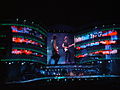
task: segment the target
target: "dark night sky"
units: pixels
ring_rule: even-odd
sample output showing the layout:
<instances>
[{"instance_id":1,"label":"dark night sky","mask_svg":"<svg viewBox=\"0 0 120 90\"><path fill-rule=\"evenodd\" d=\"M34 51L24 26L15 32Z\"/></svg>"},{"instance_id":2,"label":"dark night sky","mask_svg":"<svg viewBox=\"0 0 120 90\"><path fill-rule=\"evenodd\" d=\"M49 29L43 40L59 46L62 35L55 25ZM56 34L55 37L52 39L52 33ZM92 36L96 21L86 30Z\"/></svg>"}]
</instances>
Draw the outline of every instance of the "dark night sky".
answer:
<instances>
[{"instance_id":1,"label":"dark night sky","mask_svg":"<svg viewBox=\"0 0 120 90\"><path fill-rule=\"evenodd\" d=\"M33 0L32 1L26 2L15 2L11 4L7 3L7 7L9 8L3 8L5 6L1 7L4 9L1 10L0 19L7 18L22 18L28 20L30 19L39 22L39 21L47 25L60 24L68 25L73 26L78 26L94 22L96 22L108 20L120 19L119 12L119 7L117 10L117 6L113 1L105 2L96 0L96 1L91 2L91 0L89 1L85 0L80 2L71 2L73 1L65 2L59 2L56 0L56 2L51 2L51 0L50 0L47 2L33 2Z\"/></svg>"}]
</instances>

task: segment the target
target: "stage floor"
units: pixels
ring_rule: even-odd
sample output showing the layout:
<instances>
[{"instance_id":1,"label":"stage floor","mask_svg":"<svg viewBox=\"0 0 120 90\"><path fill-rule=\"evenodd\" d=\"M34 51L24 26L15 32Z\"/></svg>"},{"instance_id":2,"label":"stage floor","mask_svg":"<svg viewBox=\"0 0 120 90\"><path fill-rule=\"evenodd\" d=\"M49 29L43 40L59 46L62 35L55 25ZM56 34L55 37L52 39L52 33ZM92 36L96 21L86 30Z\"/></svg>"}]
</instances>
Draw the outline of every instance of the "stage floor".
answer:
<instances>
[{"instance_id":1,"label":"stage floor","mask_svg":"<svg viewBox=\"0 0 120 90\"><path fill-rule=\"evenodd\" d=\"M113 78L120 77L120 75L91 75L87 76L70 76L56 77L44 77L32 79L31 80L19 81L8 82L5 84L9 84L20 83L26 83L40 80L46 80L59 79L85 79L94 78L92 79L99 78Z\"/></svg>"}]
</instances>

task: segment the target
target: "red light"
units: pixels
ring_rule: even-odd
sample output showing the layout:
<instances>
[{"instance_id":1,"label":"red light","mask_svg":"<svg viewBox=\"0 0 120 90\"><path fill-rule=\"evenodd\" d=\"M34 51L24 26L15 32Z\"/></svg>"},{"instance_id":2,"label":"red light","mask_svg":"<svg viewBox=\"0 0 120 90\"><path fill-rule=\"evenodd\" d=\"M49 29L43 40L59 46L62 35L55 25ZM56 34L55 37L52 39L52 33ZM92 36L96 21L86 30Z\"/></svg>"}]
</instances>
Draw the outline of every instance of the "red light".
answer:
<instances>
[{"instance_id":1,"label":"red light","mask_svg":"<svg viewBox=\"0 0 120 90\"><path fill-rule=\"evenodd\" d=\"M82 48L78 47L74 47L79 50Z\"/></svg>"},{"instance_id":2,"label":"red light","mask_svg":"<svg viewBox=\"0 0 120 90\"><path fill-rule=\"evenodd\" d=\"M105 41L106 46L107 45L111 44L110 41L106 40Z\"/></svg>"},{"instance_id":3,"label":"red light","mask_svg":"<svg viewBox=\"0 0 120 90\"><path fill-rule=\"evenodd\" d=\"M35 44L38 45L40 44L36 42Z\"/></svg>"},{"instance_id":4,"label":"red light","mask_svg":"<svg viewBox=\"0 0 120 90\"><path fill-rule=\"evenodd\" d=\"M28 55L33 53L31 52L33 51L26 50L23 51L23 52Z\"/></svg>"},{"instance_id":5,"label":"red light","mask_svg":"<svg viewBox=\"0 0 120 90\"><path fill-rule=\"evenodd\" d=\"M17 29L19 30L23 30L23 27L19 27L18 25Z\"/></svg>"},{"instance_id":6,"label":"red light","mask_svg":"<svg viewBox=\"0 0 120 90\"><path fill-rule=\"evenodd\" d=\"M23 30L23 27L19 26L11 26L12 28L12 32L20 32L18 31Z\"/></svg>"},{"instance_id":7,"label":"red light","mask_svg":"<svg viewBox=\"0 0 120 90\"><path fill-rule=\"evenodd\" d=\"M43 55L39 54L35 56L43 57Z\"/></svg>"},{"instance_id":8,"label":"red light","mask_svg":"<svg viewBox=\"0 0 120 90\"><path fill-rule=\"evenodd\" d=\"M15 33L19 31L13 30L12 31L12 32L16 32Z\"/></svg>"},{"instance_id":9,"label":"red light","mask_svg":"<svg viewBox=\"0 0 120 90\"><path fill-rule=\"evenodd\" d=\"M27 43L28 43L36 45L40 45L41 48L43 46L41 44L31 40L22 38L17 37L13 37L12 40L13 42L18 43L24 43L22 42Z\"/></svg>"},{"instance_id":10,"label":"red light","mask_svg":"<svg viewBox=\"0 0 120 90\"><path fill-rule=\"evenodd\" d=\"M102 54L106 54L104 55L110 54L110 50L105 50L107 51L102 51Z\"/></svg>"},{"instance_id":11,"label":"red light","mask_svg":"<svg viewBox=\"0 0 120 90\"><path fill-rule=\"evenodd\" d=\"M108 36L118 35L117 34L116 30L115 32L109 33Z\"/></svg>"},{"instance_id":12,"label":"red light","mask_svg":"<svg viewBox=\"0 0 120 90\"><path fill-rule=\"evenodd\" d=\"M32 40L26 40L26 43L32 43Z\"/></svg>"},{"instance_id":13,"label":"red light","mask_svg":"<svg viewBox=\"0 0 120 90\"><path fill-rule=\"evenodd\" d=\"M117 31L112 32L101 36L112 36L117 35Z\"/></svg>"},{"instance_id":14,"label":"red light","mask_svg":"<svg viewBox=\"0 0 120 90\"><path fill-rule=\"evenodd\" d=\"M32 44L35 44L35 41L31 41Z\"/></svg>"},{"instance_id":15,"label":"red light","mask_svg":"<svg viewBox=\"0 0 120 90\"><path fill-rule=\"evenodd\" d=\"M28 40L29 39L24 39L24 43L25 41L27 44Z\"/></svg>"},{"instance_id":16,"label":"red light","mask_svg":"<svg viewBox=\"0 0 120 90\"><path fill-rule=\"evenodd\" d=\"M20 50L14 49L12 51L13 54L22 54L22 52Z\"/></svg>"},{"instance_id":17,"label":"red light","mask_svg":"<svg viewBox=\"0 0 120 90\"><path fill-rule=\"evenodd\" d=\"M12 40L14 42L18 43L22 43L24 40L25 39L13 37Z\"/></svg>"},{"instance_id":18,"label":"red light","mask_svg":"<svg viewBox=\"0 0 120 90\"><path fill-rule=\"evenodd\" d=\"M97 52L94 52L94 54L99 54L99 51L95 51Z\"/></svg>"},{"instance_id":19,"label":"red light","mask_svg":"<svg viewBox=\"0 0 120 90\"><path fill-rule=\"evenodd\" d=\"M108 45L111 44L115 44L116 42L117 41L106 40L104 41L100 41L100 43Z\"/></svg>"},{"instance_id":20,"label":"red light","mask_svg":"<svg viewBox=\"0 0 120 90\"><path fill-rule=\"evenodd\" d=\"M43 55L37 53L35 54L37 55L33 54L36 52L33 52L29 50L17 49L12 49L12 54L18 54L16 55L21 54L23 54L30 55L30 54L41 57L43 57Z\"/></svg>"},{"instance_id":21,"label":"red light","mask_svg":"<svg viewBox=\"0 0 120 90\"><path fill-rule=\"evenodd\" d=\"M77 57L78 58L87 56L85 55L79 55L75 57Z\"/></svg>"}]
</instances>

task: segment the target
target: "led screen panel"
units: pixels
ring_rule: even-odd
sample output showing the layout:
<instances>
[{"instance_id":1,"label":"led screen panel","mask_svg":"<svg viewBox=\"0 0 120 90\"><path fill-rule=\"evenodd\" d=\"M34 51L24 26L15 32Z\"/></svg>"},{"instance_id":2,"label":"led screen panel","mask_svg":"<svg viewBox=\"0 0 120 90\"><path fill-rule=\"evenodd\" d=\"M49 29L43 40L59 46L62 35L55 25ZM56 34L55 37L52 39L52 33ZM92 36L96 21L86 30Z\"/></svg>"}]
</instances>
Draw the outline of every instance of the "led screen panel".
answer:
<instances>
[{"instance_id":1,"label":"led screen panel","mask_svg":"<svg viewBox=\"0 0 120 90\"><path fill-rule=\"evenodd\" d=\"M48 33L47 42L47 63L50 64L71 64L75 63L74 58L74 35L69 33L70 34L66 33Z\"/></svg>"}]
</instances>

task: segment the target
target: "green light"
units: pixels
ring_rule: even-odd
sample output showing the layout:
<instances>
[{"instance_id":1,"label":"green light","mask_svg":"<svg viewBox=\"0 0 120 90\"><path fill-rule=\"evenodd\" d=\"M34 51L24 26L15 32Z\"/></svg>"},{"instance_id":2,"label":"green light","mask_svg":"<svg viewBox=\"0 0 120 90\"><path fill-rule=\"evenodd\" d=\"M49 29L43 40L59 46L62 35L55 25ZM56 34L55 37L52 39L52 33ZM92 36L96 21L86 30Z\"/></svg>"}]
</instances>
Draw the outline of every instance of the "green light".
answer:
<instances>
[{"instance_id":1,"label":"green light","mask_svg":"<svg viewBox=\"0 0 120 90\"><path fill-rule=\"evenodd\" d=\"M110 59L102 58L95 60L91 60L83 61L79 62L80 64L85 63L96 61L99 61L104 60L102 61L106 60L107 60L107 61L112 59L116 60L120 59L120 57L116 58L112 58Z\"/></svg>"},{"instance_id":2,"label":"green light","mask_svg":"<svg viewBox=\"0 0 120 90\"><path fill-rule=\"evenodd\" d=\"M41 51L47 52L47 50L45 50L46 48L44 49L45 48L35 47L35 49L40 50ZM34 45L27 45L28 47L31 47L31 48L34 47ZM15 48L13 47L13 48ZM21 43L20 43L21 44ZM13 45L14 45L14 44ZM15 44L16 45L16 44ZM22 45L23 45L23 44ZM16 47L17 47L17 46ZM31 46L32 46L32 47Z\"/></svg>"},{"instance_id":3,"label":"green light","mask_svg":"<svg viewBox=\"0 0 120 90\"><path fill-rule=\"evenodd\" d=\"M5 47L0 47L0 49L5 49Z\"/></svg>"},{"instance_id":4,"label":"green light","mask_svg":"<svg viewBox=\"0 0 120 90\"><path fill-rule=\"evenodd\" d=\"M43 31L47 33L47 31L43 28L40 26L39 26Z\"/></svg>"},{"instance_id":5,"label":"green light","mask_svg":"<svg viewBox=\"0 0 120 90\"><path fill-rule=\"evenodd\" d=\"M6 37L6 35L0 35L0 37Z\"/></svg>"},{"instance_id":6,"label":"green light","mask_svg":"<svg viewBox=\"0 0 120 90\"><path fill-rule=\"evenodd\" d=\"M107 60L116 59L120 59L120 57L116 58L118 57L114 58L111 57L110 59L103 58L97 59L100 60Z\"/></svg>"},{"instance_id":7,"label":"green light","mask_svg":"<svg viewBox=\"0 0 120 90\"><path fill-rule=\"evenodd\" d=\"M1 59L1 61L28 61L39 62L45 64L47 64L41 61L30 59Z\"/></svg>"},{"instance_id":8,"label":"green light","mask_svg":"<svg viewBox=\"0 0 120 90\"><path fill-rule=\"evenodd\" d=\"M18 26L29 27L29 28L34 29L38 31L44 35L47 36L46 33L45 33L39 29L35 27L27 25L19 24L0 24L1 25L11 25ZM43 29L43 28L39 27L42 29ZM45 30L46 29L44 29L44 30Z\"/></svg>"},{"instance_id":9,"label":"green light","mask_svg":"<svg viewBox=\"0 0 120 90\"><path fill-rule=\"evenodd\" d=\"M41 51L28 48L15 47L11 48L14 49L22 49L34 51L42 54L47 55L47 54Z\"/></svg>"}]
</instances>

